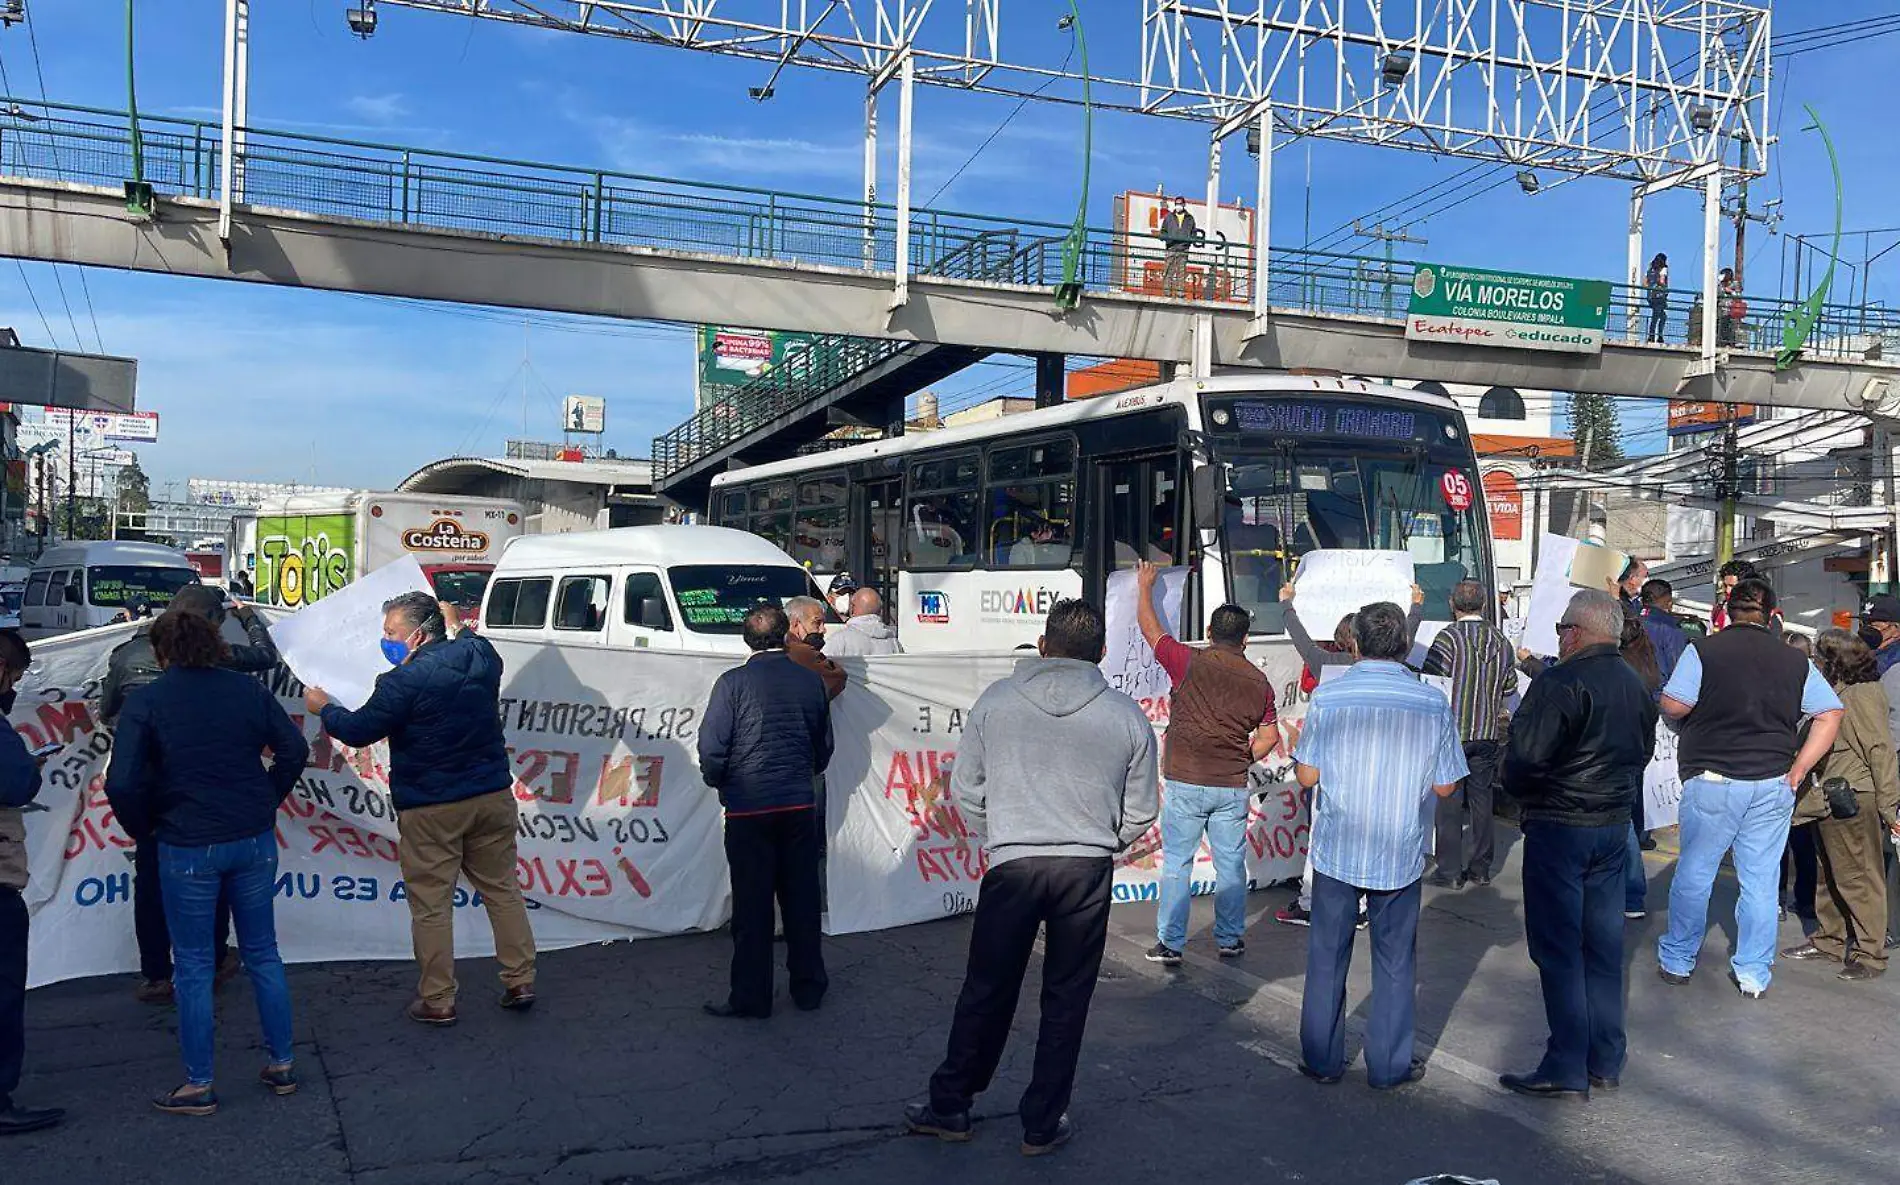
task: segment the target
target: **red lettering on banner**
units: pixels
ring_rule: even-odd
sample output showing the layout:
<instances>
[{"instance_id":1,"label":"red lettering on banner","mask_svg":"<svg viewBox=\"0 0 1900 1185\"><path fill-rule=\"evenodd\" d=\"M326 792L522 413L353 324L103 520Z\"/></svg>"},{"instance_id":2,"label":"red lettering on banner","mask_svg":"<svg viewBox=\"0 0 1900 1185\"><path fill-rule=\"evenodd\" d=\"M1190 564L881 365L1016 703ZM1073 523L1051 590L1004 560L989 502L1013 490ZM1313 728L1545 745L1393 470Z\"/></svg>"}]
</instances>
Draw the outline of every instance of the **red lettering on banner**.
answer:
<instances>
[{"instance_id":1,"label":"red lettering on banner","mask_svg":"<svg viewBox=\"0 0 1900 1185\"><path fill-rule=\"evenodd\" d=\"M618 863L620 869L627 878L631 887L641 898L651 898L652 889L648 881L629 858L621 854L621 849L617 847L613 850L619 858Z\"/></svg>"},{"instance_id":2,"label":"red lettering on banner","mask_svg":"<svg viewBox=\"0 0 1900 1185\"><path fill-rule=\"evenodd\" d=\"M92 717L83 700L73 700L62 703L45 703L38 708L35 719L38 728L44 732L46 742L56 740L63 745L71 744L75 737L82 733L90 734L95 729Z\"/></svg>"},{"instance_id":3,"label":"red lettering on banner","mask_svg":"<svg viewBox=\"0 0 1900 1185\"><path fill-rule=\"evenodd\" d=\"M1152 724L1166 725L1171 719L1171 697L1165 694L1160 696L1140 698L1136 701Z\"/></svg>"},{"instance_id":4,"label":"red lettering on banner","mask_svg":"<svg viewBox=\"0 0 1900 1185\"><path fill-rule=\"evenodd\" d=\"M663 756L630 755L623 758L603 757L595 800L598 805L618 805L624 807L658 807L665 760Z\"/></svg>"},{"instance_id":5,"label":"red lettering on banner","mask_svg":"<svg viewBox=\"0 0 1900 1185\"><path fill-rule=\"evenodd\" d=\"M988 869L988 856L985 850L965 844L916 848L916 859L921 879L926 885L934 880L980 882Z\"/></svg>"},{"instance_id":6,"label":"red lettering on banner","mask_svg":"<svg viewBox=\"0 0 1900 1185\"><path fill-rule=\"evenodd\" d=\"M63 854L66 860L74 860L90 851L125 850L136 846L119 824L105 795L103 773L89 779L82 811L71 827Z\"/></svg>"}]
</instances>

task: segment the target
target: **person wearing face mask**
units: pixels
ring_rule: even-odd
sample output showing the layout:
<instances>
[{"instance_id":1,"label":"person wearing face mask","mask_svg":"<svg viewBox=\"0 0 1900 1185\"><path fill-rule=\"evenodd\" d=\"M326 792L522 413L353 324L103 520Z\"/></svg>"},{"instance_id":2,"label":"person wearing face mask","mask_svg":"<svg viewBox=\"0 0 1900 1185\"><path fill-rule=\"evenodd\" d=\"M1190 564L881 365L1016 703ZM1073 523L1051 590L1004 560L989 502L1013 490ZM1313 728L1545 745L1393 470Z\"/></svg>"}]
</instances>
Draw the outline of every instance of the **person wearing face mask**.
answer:
<instances>
[{"instance_id":1,"label":"person wearing face mask","mask_svg":"<svg viewBox=\"0 0 1900 1185\"><path fill-rule=\"evenodd\" d=\"M64 1111L56 1108L35 1109L18 1105L11 1094L19 1085L23 1064L29 918L22 895L29 879L23 809L33 802L42 786L39 765L5 717L13 710L17 685L31 663L30 649L15 630L0 630L0 1135L21 1134L55 1126L64 1119Z\"/></svg>"},{"instance_id":2,"label":"person wearing face mask","mask_svg":"<svg viewBox=\"0 0 1900 1185\"><path fill-rule=\"evenodd\" d=\"M480 894L494 934L505 1010L525 1010L535 1003L536 946L516 877L517 807L512 793L513 777L500 719L499 686L504 664L492 644L470 629L449 638L444 606L424 592L409 592L385 602L382 649L393 668L379 676L369 700L354 712L336 703L319 687L306 691L305 706L335 741L357 748L388 739L390 790L398 816L401 867L412 920L412 937L421 975L417 995L406 1014L421 1025L446 1026L456 1022L452 898L460 875Z\"/></svg>"},{"instance_id":3,"label":"person wearing face mask","mask_svg":"<svg viewBox=\"0 0 1900 1185\"><path fill-rule=\"evenodd\" d=\"M794 662L818 675L824 683L828 700L835 700L847 686L847 675L841 667L822 653L826 637L824 604L814 597L795 597L785 603L784 609L790 623L785 646L786 652Z\"/></svg>"},{"instance_id":4,"label":"person wearing face mask","mask_svg":"<svg viewBox=\"0 0 1900 1185\"><path fill-rule=\"evenodd\" d=\"M1171 210L1162 218L1159 233L1164 246L1165 255L1163 277L1164 294L1171 297L1183 297L1187 295L1187 268L1189 253L1199 234L1196 221L1189 212L1184 198L1176 197L1173 201Z\"/></svg>"}]
</instances>

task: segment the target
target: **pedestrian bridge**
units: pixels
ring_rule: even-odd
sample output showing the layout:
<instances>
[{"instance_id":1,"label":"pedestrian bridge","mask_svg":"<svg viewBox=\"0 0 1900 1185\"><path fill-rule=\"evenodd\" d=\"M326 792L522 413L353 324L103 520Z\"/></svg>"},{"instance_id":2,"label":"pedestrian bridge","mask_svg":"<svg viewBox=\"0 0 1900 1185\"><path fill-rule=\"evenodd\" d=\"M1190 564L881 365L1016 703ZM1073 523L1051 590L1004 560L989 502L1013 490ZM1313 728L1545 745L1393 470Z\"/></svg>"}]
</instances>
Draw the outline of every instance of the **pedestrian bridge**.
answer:
<instances>
[{"instance_id":1,"label":"pedestrian bridge","mask_svg":"<svg viewBox=\"0 0 1900 1185\"><path fill-rule=\"evenodd\" d=\"M123 112L0 98L0 253L48 261L386 295L675 322L737 324L1011 352L1153 359L1210 367L1307 368L1423 380L1859 410L1900 398L1900 367L1879 359L1880 342L1900 343L1900 313L1881 307L1828 306L1799 365L1777 372L1772 355L1791 302L1752 295L1739 343L1712 375L1685 339L1692 293L1675 293L1669 343L1641 344L1641 291L1616 284L1609 342L1600 355L1564 355L1406 342L1402 327L1411 263L1334 253L1274 249L1267 278L1268 317L1252 316L1255 276L1243 264L1217 265L1210 298L1164 296L1123 282L1160 258L1101 229L1088 230L1077 261L1082 301L1066 310L1055 301L1066 225L913 208L899 277L897 211L888 205L254 129L239 132L228 235L221 234L219 180L226 146L215 123L141 116L144 176L160 196L155 218L127 212L124 185L133 172L129 123Z\"/></svg>"}]
</instances>

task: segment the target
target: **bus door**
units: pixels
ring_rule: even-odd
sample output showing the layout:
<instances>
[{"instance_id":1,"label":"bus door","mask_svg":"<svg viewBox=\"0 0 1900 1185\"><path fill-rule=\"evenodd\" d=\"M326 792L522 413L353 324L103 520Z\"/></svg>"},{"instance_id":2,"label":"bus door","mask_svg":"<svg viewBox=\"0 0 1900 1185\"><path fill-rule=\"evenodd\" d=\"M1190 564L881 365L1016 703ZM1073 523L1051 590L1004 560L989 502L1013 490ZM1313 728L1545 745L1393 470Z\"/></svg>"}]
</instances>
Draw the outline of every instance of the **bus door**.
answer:
<instances>
[{"instance_id":1,"label":"bus door","mask_svg":"<svg viewBox=\"0 0 1900 1185\"><path fill-rule=\"evenodd\" d=\"M858 534L858 551L853 573L866 585L875 589L887 607L894 607L897 599L897 581L902 524L903 483L901 477L864 481L858 488L863 501L855 518L862 526Z\"/></svg>"},{"instance_id":2,"label":"bus door","mask_svg":"<svg viewBox=\"0 0 1900 1185\"><path fill-rule=\"evenodd\" d=\"M1102 604L1107 577L1114 572L1133 568L1143 558L1164 567L1188 562L1179 483L1179 454L1171 451L1097 460L1094 478L1095 528L1085 588L1087 596ZM1192 613L1181 629L1185 637L1198 638L1201 629Z\"/></svg>"}]
</instances>

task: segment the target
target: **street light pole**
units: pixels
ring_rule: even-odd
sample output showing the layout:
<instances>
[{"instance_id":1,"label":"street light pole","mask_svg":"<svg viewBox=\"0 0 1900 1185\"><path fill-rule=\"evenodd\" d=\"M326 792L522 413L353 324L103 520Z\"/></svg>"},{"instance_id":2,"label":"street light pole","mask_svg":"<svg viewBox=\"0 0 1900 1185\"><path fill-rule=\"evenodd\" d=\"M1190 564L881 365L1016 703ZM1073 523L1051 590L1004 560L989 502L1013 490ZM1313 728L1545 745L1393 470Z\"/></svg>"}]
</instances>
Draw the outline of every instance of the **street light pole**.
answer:
<instances>
[{"instance_id":1,"label":"street light pole","mask_svg":"<svg viewBox=\"0 0 1900 1185\"><path fill-rule=\"evenodd\" d=\"M1061 24L1073 28L1081 67L1082 103L1084 119L1083 160L1082 182L1077 214L1063 247L1062 261L1063 275L1057 290L1058 304L1065 309L1072 309L1078 304L1083 287L1079 274L1086 238L1092 156L1092 115L1091 77L1088 62L1085 32L1076 0L1068 0L1069 14Z\"/></svg>"}]
</instances>

